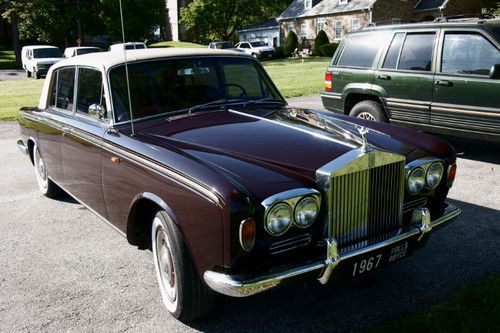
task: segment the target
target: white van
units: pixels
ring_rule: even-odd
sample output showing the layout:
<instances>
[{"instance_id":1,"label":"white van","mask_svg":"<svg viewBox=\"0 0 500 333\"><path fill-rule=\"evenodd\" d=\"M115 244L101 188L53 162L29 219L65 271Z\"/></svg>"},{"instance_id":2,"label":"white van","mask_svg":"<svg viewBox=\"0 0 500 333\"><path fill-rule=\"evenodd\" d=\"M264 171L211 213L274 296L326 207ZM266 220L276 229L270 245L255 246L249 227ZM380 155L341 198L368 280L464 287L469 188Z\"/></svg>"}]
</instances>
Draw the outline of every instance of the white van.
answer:
<instances>
[{"instance_id":1,"label":"white van","mask_svg":"<svg viewBox=\"0 0 500 333\"><path fill-rule=\"evenodd\" d=\"M69 47L65 49L64 54L64 58L68 58L76 56L91 53L102 52L101 48L95 47Z\"/></svg>"},{"instance_id":2,"label":"white van","mask_svg":"<svg viewBox=\"0 0 500 333\"><path fill-rule=\"evenodd\" d=\"M63 55L61 51L58 47L47 45L31 45L23 47L21 52L22 64L24 70L25 70L28 78L32 76L37 80L41 75L45 75L50 67L63 59Z\"/></svg>"},{"instance_id":3,"label":"white van","mask_svg":"<svg viewBox=\"0 0 500 333\"><path fill-rule=\"evenodd\" d=\"M147 47L145 43L139 42L128 42L126 43L122 43L114 44L110 46L109 51L115 51L119 50L123 51L125 48L125 50L142 49L146 49Z\"/></svg>"}]
</instances>

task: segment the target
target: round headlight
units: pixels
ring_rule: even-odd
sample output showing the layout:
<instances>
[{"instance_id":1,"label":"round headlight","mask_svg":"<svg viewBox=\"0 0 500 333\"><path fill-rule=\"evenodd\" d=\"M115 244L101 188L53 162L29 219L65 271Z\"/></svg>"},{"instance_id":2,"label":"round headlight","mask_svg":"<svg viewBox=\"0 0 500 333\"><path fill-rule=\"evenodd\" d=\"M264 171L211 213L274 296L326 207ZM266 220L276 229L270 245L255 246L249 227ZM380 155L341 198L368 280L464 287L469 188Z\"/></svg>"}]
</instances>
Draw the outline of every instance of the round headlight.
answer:
<instances>
[{"instance_id":1,"label":"round headlight","mask_svg":"<svg viewBox=\"0 0 500 333\"><path fill-rule=\"evenodd\" d=\"M278 236L284 234L288 230L292 223L293 219L293 214L292 210L290 206L284 203L280 203L272 207L268 213L266 217L266 224L265 222L266 229L270 234L274 236Z\"/></svg>"},{"instance_id":2,"label":"round headlight","mask_svg":"<svg viewBox=\"0 0 500 333\"><path fill-rule=\"evenodd\" d=\"M316 200L311 197L306 197L299 202L296 206L295 211L295 220L296 226L301 227L299 228L304 228L308 227L313 224L317 217L319 213L319 206Z\"/></svg>"},{"instance_id":3,"label":"round headlight","mask_svg":"<svg viewBox=\"0 0 500 333\"><path fill-rule=\"evenodd\" d=\"M408 177L408 189L411 194L417 194L424 188L425 184L425 177L424 170L421 168L417 168L412 171Z\"/></svg>"},{"instance_id":4,"label":"round headlight","mask_svg":"<svg viewBox=\"0 0 500 333\"><path fill-rule=\"evenodd\" d=\"M442 163L438 162L435 162L428 168L426 176L426 182L428 187L432 189L433 189L438 185L441 180L444 170Z\"/></svg>"}]
</instances>

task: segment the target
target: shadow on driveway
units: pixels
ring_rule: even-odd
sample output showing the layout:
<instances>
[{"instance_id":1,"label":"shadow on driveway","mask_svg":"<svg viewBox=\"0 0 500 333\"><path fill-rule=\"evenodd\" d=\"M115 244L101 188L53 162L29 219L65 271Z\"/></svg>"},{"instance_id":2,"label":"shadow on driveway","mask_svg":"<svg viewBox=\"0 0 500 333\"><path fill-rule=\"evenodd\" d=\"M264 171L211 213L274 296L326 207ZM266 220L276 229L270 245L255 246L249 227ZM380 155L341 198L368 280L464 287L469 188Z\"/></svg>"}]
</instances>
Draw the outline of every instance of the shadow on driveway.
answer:
<instances>
[{"instance_id":1,"label":"shadow on driveway","mask_svg":"<svg viewBox=\"0 0 500 333\"><path fill-rule=\"evenodd\" d=\"M444 139L450 143L455 149L459 157L466 159L485 162L495 164L500 164L500 142L494 142L475 139L466 138L440 135L440 137Z\"/></svg>"}]
</instances>

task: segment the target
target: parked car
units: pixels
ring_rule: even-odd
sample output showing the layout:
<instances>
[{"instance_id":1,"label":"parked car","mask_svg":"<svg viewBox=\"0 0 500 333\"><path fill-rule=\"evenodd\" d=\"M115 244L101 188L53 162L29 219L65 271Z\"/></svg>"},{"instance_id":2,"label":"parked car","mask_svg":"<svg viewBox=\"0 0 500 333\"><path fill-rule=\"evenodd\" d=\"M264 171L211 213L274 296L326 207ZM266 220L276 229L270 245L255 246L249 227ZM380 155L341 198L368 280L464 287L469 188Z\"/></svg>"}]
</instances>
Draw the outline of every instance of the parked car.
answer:
<instances>
[{"instance_id":1,"label":"parked car","mask_svg":"<svg viewBox=\"0 0 500 333\"><path fill-rule=\"evenodd\" d=\"M241 49L236 48L234 44L230 42L226 41L223 41L219 42L211 42L208 46L209 49L221 49L234 51L243 52Z\"/></svg>"},{"instance_id":2,"label":"parked car","mask_svg":"<svg viewBox=\"0 0 500 333\"><path fill-rule=\"evenodd\" d=\"M412 130L366 120L289 107L259 62L250 56L231 51L199 49L154 49L127 51L127 71L123 59L110 52L68 58L49 69L38 107L22 108L19 115L20 137L17 144L34 166L39 189L46 197L55 197L64 190L126 237L129 243L141 249L151 249L161 295L168 311L181 320L194 319L208 312L215 292L236 297L250 296L298 279L307 278L325 283L334 278L363 275L408 256L426 241L432 230L457 216L461 210L445 201L456 174L456 158L453 148L441 139Z\"/></svg>"},{"instance_id":3,"label":"parked car","mask_svg":"<svg viewBox=\"0 0 500 333\"><path fill-rule=\"evenodd\" d=\"M114 44L110 46L109 51L115 51L119 50L123 51L125 48L125 50L142 49L146 49L147 47L147 45L145 43L141 42L129 42L125 43L120 43Z\"/></svg>"},{"instance_id":4,"label":"parked car","mask_svg":"<svg viewBox=\"0 0 500 333\"><path fill-rule=\"evenodd\" d=\"M268 45L268 44L261 41L254 41L252 42L240 42L235 45L237 48L250 55L256 58L261 59L267 58L270 59L275 55L275 51L274 47Z\"/></svg>"},{"instance_id":5,"label":"parked car","mask_svg":"<svg viewBox=\"0 0 500 333\"><path fill-rule=\"evenodd\" d=\"M40 78L41 75L45 75L50 67L54 64L62 60L63 56L59 48L54 46L46 45L31 45L27 46L24 46L21 51L22 65L24 70L25 70L28 78L32 76L36 79Z\"/></svg>"},{"instance_id":6,"label":"parked car","mask_svg":"<svg viewBox=\"0 0 500 333\"><path fill-rule=\"evenodd\" d=\"M500 139L500 55L500 19L483 18L455 20L447 17L435 23L382 26L349 34L338 48L325 74L325 89L322 95L323 106L327 109L336 112L366 119L398 124L432 132L496 140Z\"/></svg>"},{"instance_id":7,"label":"parked car","mask_svg":"<svg viewBox=\"0 0 500 333\"><path fill-rule=\"evenodd\" d=\"M69 47L65 49L64 53L64 57L67 58L74 57L74 56L86 54L91 53L102 52L101 48L95 47Z\"/></svg>"}]
</instances>

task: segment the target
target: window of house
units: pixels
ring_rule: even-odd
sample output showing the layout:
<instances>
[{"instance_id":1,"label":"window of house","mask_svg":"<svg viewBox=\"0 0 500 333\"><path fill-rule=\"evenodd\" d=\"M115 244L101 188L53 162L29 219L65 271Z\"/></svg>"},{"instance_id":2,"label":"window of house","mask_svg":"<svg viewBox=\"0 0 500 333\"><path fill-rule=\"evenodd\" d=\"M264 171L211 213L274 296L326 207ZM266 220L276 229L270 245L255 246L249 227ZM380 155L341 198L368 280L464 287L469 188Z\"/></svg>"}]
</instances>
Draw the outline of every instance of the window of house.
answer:
<instances>
[{"instance_id":1,"label":"window of house","mask_svg":"<svg viewBox=\"0 0 500 333\"><path fill-rule=\"evenodd\" d=\"M361 27L361 23L359 18L352 18L352 30L355 31L360 29Z\"/></svg>"},{"instance_id":2,"label":"window of house","mask_svg":"<svg viewBox=\"0 0 500 333\"><path fill-rule=\"evenodd\" d=\"M86 68L79 68L76 107L76 111L80 113L89 114L89 108L93 103L104 107L103 90L103 84L102 75L100 71L92 69ZM90 115L96 118L97 118L97 115Z\"/></svg>"},{"instance_id":3,"label":"window of house","mask_svg":"<svg viewBox=\"0 0 500 333\"><path fill-rule=\"evenodd\" d=\"M309 9L312 8L312 0L304 0L304 7L305 9Z\"/></svg>"},{"instance_id":4,"label":"window of house","mask_svg":"<svg viewBox=\"0 0 500 333\"><path fill-rule=\"evenodd\" d=\"M301 25L300 36L302 39L306 39L307 37L307 25L306 23L302 23Z\"/></svg>"},{"instance_id":5,"label":"window of house","mask_svg":"<svg viewBox=\"0 0 500 333\"><path fill-rule=\"evenodd\" d=\"M494 65L500 63L500 51L487 40L484 36L473 33L446 33L444 38L443 51L441 66L441 72L455 74L464 74L489 75L490 68Z\"/></svg>"},{"instance_id":6,"label":"window of house","mask_svg":"<svg viewBox=\"0 0 500 333\"><path fill-rule=\"evenodd\" d=\"M71 68L66 68L58 70L56 87L55 96L55 106L60 109L71 111L73 110L74 92L75 67L73 67Z\"/></svg>"},{"instance_id":7,"label":"window of house","mask_svg":"<svg viewBox=\"0 0 500 333\"><path fill-rule=\"evenodd\" d=\"M286 27L287 34L291 31L293 31L294 27L294 25L292 24L288 24Z\"/></svg>"},{"instance_id":8,"label":"window of house","mask_svg":"<svg viewBox=\"0 0 500 333\"><path fill-rule=\"evenodd\" d=\"M341 39L342 37L342 23L340 21L336 21L335 24L335 39Z\"/></svg>"},{"instance_id":9,"label":"window of house","mask_svg":"<svg viewBox=\"0 0 500 333\"><path fill-rule=\"evenodd\" d=\"M433 49L435 37L435 33L420 33L416 34L407 34L401 53L398 68L398 69L405 70L409 70L430 71L431 69Z\"/></svg>"},{"instance_id":10,"label":"window of house","mask_svg":"<svg viewBox=\"0 0 500 333\"><path fill-rule=\"evenodd\" d=\"M345 47L337 64L339 66L348 67L371 68L375 57L383 43L381 41L386 35L383 33L364 33L362 34L353 34L350 38Z\"/></svg>"},{"instance_id":11,"label":"window of house","mask_svg":"<svg viewBox=\"0 0 500 333\"><path fill-rule=\"evenodd\" d=\"M325 30L324 28L326 20L323 18L319 18L317 21L317 32L322 31L320 30Z\"/></svg>"}]
</instances>

